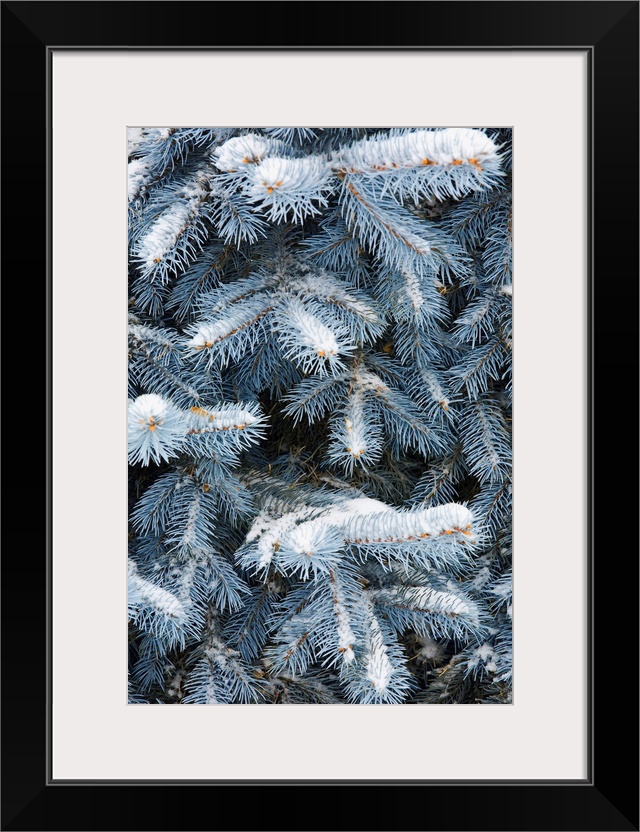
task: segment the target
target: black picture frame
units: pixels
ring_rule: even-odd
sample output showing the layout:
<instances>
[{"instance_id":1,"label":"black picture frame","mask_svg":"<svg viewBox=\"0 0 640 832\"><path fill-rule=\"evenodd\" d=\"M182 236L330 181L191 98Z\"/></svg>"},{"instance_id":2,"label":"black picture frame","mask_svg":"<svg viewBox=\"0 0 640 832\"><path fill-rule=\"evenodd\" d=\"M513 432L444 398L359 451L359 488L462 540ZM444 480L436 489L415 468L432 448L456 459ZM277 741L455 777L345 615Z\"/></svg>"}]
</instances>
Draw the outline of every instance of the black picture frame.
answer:
<instances>
[{"instance_id":1,"label":"black picture frame","mask_svg":"<svg viewBox=\"0 0 640 832\"><path fill-rule=\"evenodd\" d=\"M586 781L322 781L318 782L56 781L50 778L50 670L51 468L50 443L27 463L28 451L19 457L26 492L34 494L33 471L38 471L37 498L26 505L43 507L43 451L48 461L47 524L39 547L15 537L3 557L2 708L2 830L352 829L361 830L638 830L637 502L615 485L628 466L635 481L633 429L628 416L637 385L635 317L623 327L619 308L638 309L638 2L340 2L338 15L327 2L2 2L3 205L5 286L11 287L28 251L32 297L39 297L48 338L35 346L29 387L20 397L29 408L47 392L48 434L51 430L50 131L50 65L54 49L204 48L385 49L581 49L589 55L591 111L590 159L589 366L590 437L589 486L590 696L589 769ZM611 454L611 431L629 436L625 452ZM220 21L242 10L242 28L220 26ZM353 789L346 808L340 808L343 788ZM10 303L9 315L21 314Z\"/></svg>"}]
</instances>

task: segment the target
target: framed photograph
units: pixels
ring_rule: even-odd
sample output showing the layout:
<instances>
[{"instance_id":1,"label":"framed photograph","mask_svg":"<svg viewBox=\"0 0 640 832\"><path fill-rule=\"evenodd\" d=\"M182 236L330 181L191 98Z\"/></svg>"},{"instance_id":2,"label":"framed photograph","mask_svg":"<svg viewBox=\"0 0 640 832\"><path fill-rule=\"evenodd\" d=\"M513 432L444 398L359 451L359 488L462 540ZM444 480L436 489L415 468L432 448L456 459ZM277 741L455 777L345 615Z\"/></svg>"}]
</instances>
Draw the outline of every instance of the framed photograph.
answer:
<instances>
[{"instance_id":1,"label":"framed photograph","mask_svg":"<svg viewBox=\"0 0 640 832\"><path fill-rule=\"evenodd\" d=\"M42 545L7 546L5 560L3 829L290 829L637 830L637 543L627 546L628 458L629 312L637 298L638 160L638 2L211 3L3 2L6 276L26 266L40 293L46 353L46 529ZM20 465L30 492L35 462ZM336 807L349 786L352 811Z\"/></svg>"}]
</instances>

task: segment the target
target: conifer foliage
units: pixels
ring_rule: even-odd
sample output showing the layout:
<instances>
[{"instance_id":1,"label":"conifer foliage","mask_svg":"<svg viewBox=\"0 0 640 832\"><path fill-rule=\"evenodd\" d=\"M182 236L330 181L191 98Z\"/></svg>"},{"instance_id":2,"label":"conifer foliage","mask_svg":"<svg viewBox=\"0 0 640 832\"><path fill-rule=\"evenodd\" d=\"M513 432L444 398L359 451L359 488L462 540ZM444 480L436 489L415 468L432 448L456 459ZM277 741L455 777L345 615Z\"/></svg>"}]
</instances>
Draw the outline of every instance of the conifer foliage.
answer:
<instances>
[{"instance_id":1,"label":"conifer foliage","mask_svg":"<svg viewBox=\"0 0 640 832\"><path fill-rule=\"evenodd\" d=\"M372 129L358 128L138 128L129 130L129 702L154 704L271 703L505 703L511 701L511 131L497 128Z\"/></svg>"}]
</instances>

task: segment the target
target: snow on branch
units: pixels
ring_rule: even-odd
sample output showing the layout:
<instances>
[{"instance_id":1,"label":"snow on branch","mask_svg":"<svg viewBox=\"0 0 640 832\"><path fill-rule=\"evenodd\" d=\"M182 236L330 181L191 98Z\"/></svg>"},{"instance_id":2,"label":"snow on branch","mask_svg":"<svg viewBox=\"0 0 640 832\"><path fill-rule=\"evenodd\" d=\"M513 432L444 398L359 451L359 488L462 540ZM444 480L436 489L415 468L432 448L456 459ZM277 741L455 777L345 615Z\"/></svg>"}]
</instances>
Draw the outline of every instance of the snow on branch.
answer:
<instances>
[{"instance_id":1,"label":"snow on branch","mask_svg":"<svg viewBox=\"0 0 640 832\"><path fill-rule=\"evenodd\" d=\"M375 551L382 543L387 553L413 552L415 556L431 544L446 542L448 546L462 543L467 546L475 541L472 513L465 505L453 503L435 507L405 510L392 507L380 501L364 497L360 497L336 502L327 509L304 507L274 518L263 512L256 519L238 553L239 560L245 568L264 573L273 564L284 574L292 574L327 571L338 562L348 547L353 546L366 558L368 550Z\"/></svg>"},{"instance_id":2,"label":"snow on branch","mask_svg":"<svg viewBox=\"0 0 640 832\"><path fill-rule=\"evenodd\" d=\"M338 651L346 664L350 664L355 658L353 648L357 640L352 628L349 611L348 611L343 589L341 582L335 570L331 569L329 572L332 600L337 624L338 646Z\"/></svg>"},{"instance_id":3,"label":"snow on branch","mask_svg":"<svg viewBox=\"0 0 640 832\"><path fill-rule=\"evenodd\" d=\"M175 595L144 579L139 575L134 561L129 560L128 565L130 583L128 601L133 608L137 608L145 604L151 607L160 614L179 621L185 617L183 608L181 603Z\"/></svg>"},{"instance_id":4,"label":"snow on branch","mask_svg":"<svg viewBox=\"0 0 640 832\"><path fill-rule=\"evenodd\" d=\"M331 165L338 174L362 174L380 179L384 187L399 195L417 197L434 194L439 200L449 196L459 197L473 190L479 190L495 183L500 175L500 159L496 143L484 131L468 128L449 128L441 130L418 130L366 138L334 154Z\"/></svg>"},{"instance_id":5,"label":"snow on branch","mask_svg":"<svg viewBox=\"0 0 640 832\"><path fill-rule=\"evenodd\" d=\"M320 213L319 208L327 206L327 198L335 186L330 170L325 160L318 157L311 156L300 158L267 158L246 171L247 184L243 189L250 203L256 204L267 210L267 217L274 222L286 221L301 222L307 216L312 216Z\"/></svg>"},{"instance_id":6,"label":"snow on branch","mask_svg":"<svg viewBox=\"0 0 640 832\"><path fill-rule=\"evenodd\" d=\"M193 406L186 416L187 426L186 436L188 451L197 457L201 454L209 454L222 451L226 448L244 448L256 442L264 436L264 418L257 403L250 403L249 405L224 403L212 408Z\"/></svg>"},{"instance_id":7,"label":"snow on branch","mask_svg":"<svg viewBox=\"0 0 640 832\"><path fill-rule=\"evenodd\" d=\"M306 373L327 374L336 375L345 369L343 358L349 356L355 349L355 345L351 343L348 329L336 321L330 326L322 309L293 299L285 305L277 322L277 329L284 356L292 361Z\"/></svg>"},{"instance_id":8,"label":"snow on branch","mask_svg":"<svg viewBox=\"0 0 640 832\"><path fill-rule=\"evenodd\" d=\"M365 408L361 389L356 389L349 395L345 407L336 416L332 423L330 434L330 441L328 457L342 466L348 474L352 474L355 465L367 468L378 462L382 454L382 430L372 417L372 413Z\"/></svg>"},{"instance_id":9,"label":"snow on branch","mask_svg":"<svg viewBox=\"0 0 640 832\"><path fill-rule=\"evenodd\" d=\"M206 356L207 365L210 367L217 363L224 368L230 361L236 361L265 339L264 318L272 311L273 307L268 296L263 295L256 297L248 297L244 300L230 305L225 312L221 312L187 328L188 339L186 345L187 351L200 352Z\"/></svg>"},{"instance_id":10,"label":"snow on branch","mask_svg":"<svg viewBox=\"0 0 640 832\"><path fill-rule=\"evenodd\" d=\"M251 133L245 135L231 138L213 151L212 156L213 163L222 172L235 172L248 166L257 164L270 153L284 150L284 145L270 138Z\"/></svg>"},{"instance_id":11,"label":"snow on branch","mask_svg":"<svg viewBox=\"0 0 640 832\"><path fill-rule=\"evenodd\" d=\"M327 269L314 266L303 260L293 261L286 271L283 287L288 293L322 305L335 316L339 322L348 327L357 340L366 342L380 336L384 330L384 318L378 305L372 302L368 295L353 288Z\"/></svg>"},{"instance_id":12,"label":"snow on branch","mask_svg":"<svg viewBox=\"0 0 640 832\"><path fill-rule=\"evenodd\" d=\"M362 594L359 606L363 617L364 641L363 649L357 660L348 666L343 667L341 676L345 680L347 695L350 701L364 704L375 703L398 703L404 700L414 684L405 662L403 654L396 640L382 618L377 615L372 597L366 592Z\"/></svg>"},{"instance_id":13,"label":"snow on branch","mask_svg":"<svg viewBox=\"0 0 640 832\"><path fill-rule=\"evenodd\" d=\"M152 274L157 266L161 266L165 258L169 255L169 269L181 264L187 265L200 248L205 236L200 219L201 207L207 198L208 191L198 180L186 184L170 205L149 223L148 227L140 236L134 249L134 256L146 274ZM166 278L167 270L162 270L162 277ZM186 239L180 239L189 231ZM182 246L178 248L180 241Z\"/></svg>"},{"instance_id":14,"label":"snow on branch","mask_svg":"<svg viewBox=\"0 0 640 832\"><path fill-rule=\"evenodd\" d=\"M312 155L301 157L292 157L284 144L276 139L251 134L230 139L213 153L214 164L223 172L240 176L239 187L248 203L264 209L266 215L272 222L291 221L298 224L306 217L320 213L320 208L327 206L327 198L336 184L327 160L324 156Z\"/></svg>"},{"instance_id":15,"label":"snow on branch","mask_svg":"<svg viewBox=\"0 0 640 832\"><path fill-rule=\"evenodd\" d=\"M145 466L151 461L157 464L161 459L168 461L183 452L198 457L202 454L209 457L216 452L220 455L245 448L263 437L264 418L257 403L243 404L222 403L212 408L194 406L186 411L181 410L170 400L156 394L145 394L129 402L128 438L130 463L142 462Z\"/></svg>"},{"instance_id":16,"label":"snow on branch","mask_svg":"<svg viewBox=\"0 0 640 832\"><path fill-rule=\"evenodd\" d=\"M164 639L169 644L184 643L185 637L190 630L188 612L182 602L172 593L141 576L134 560L128 559L128 615L130 620L146 631L154 633L156 637Z\"/></svg>"},{"instance_id":17,"label":"snow on branch","mask_svg":"<svg viewBox=\"0 0 640 832\"><path fill-rule=\"evenodd\" d=\"M377 543L416 543L430 539L451 536L455 539L471 541L475 536L472 530L473 518L471 511L462 504L454 503L423 509L402 510L390 507L379 501L362 498L346 502L344 510L337 515L338 521L345 533L345 539L349 542L361 546Z\"/></svg>"},{"instance_id":18,"label":"snow on branch","mask_svg":"<svg viewBox=\"0 0 640 832\"><path fill-rule=\"evenodd\" d=\"M133 202L143 193L150 178L151 173L148 160L144 158L131 159L128 165L128 199L129 203Z\"/></svg>"}]
</instances>

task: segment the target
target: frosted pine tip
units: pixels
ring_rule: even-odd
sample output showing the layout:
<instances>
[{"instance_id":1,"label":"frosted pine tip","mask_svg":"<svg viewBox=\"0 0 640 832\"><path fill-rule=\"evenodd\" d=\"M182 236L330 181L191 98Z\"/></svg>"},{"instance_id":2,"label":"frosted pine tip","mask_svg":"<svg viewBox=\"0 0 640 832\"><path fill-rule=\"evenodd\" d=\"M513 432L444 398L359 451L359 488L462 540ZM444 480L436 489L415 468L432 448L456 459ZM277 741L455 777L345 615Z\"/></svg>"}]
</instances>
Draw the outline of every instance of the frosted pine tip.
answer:
<instances>
[{"instance_id":1,"label":"frosted pine tip","mask_svg":"<svg viewBox=\"0 0 640 832\"><path fill-rule=\"evenodd\" d=\"M169 401L156 394L144 394L129 403L128 434L129 456L134 463L139 461L146 465L152 460L156 462L161 458L168 459L170 454L175 456L175 449L180 445L184 432L183 413Z\"/></svg>"}]
</instances>

